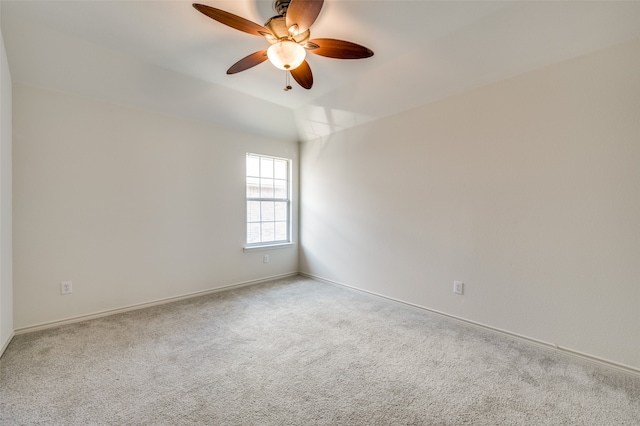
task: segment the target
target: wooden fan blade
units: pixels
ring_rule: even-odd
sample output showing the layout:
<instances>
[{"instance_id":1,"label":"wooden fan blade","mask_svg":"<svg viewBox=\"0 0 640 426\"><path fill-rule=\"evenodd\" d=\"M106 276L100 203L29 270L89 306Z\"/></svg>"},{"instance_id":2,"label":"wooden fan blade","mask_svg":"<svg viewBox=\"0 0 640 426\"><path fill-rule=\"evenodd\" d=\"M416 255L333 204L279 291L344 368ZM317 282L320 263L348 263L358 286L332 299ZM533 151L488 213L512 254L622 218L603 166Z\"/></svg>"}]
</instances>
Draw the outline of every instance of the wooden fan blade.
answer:
<instances>
[{"instance_id":1,"label":"wooden fan blade","mask_svg":"<svg viewBox=\"0 0 640 426\"><path fill-rule=\"evenodd\" d=\"M271 34L269 30L260 25L241 17L231 13L205 5L194 3L193 7L205 15L221 23L236 29L253 35L262 36L261 32L264 33Z\"/></svg>"},{"instance_id":2,"label":"wooden fan blade","mask_svg":"<svg viewBox=\"0 0 640 426\"><path fill-rule=\"evenodd\" d=\"M318 16L323 5L324 0L291 0L288 7L285 15L287 28L289 28L295 24L297 24L299 33L305 32L315 21Z\"/></svg>"},{"instance_id":3,"label":"wooden fan blade","mask_svg":"<svg viewBox=\"0 0 640 426\"><path fill-rule=\"evenodd\" d=\"M246 70L259 64L263 62L267 59L267 50L262 50L249 55L237 62L227 70L227 74L234 74Z\"/></svg>"},{"instance_id":4,"label":"wooden fan blade","mask_svg":"<svg viewBox=\"0 0 640 426\"><path fill-rule=\"evenodd\" d=\"M309 52L322 56L341 59L358 59L370 57L374 55L373 51L363 46L350 42L335 39L323 38L310 40L308 43L310 47L307 48ZM317 45L318 47L312 46Z\"/></svg>"},{"instance_id":5,"label":"wooden fan blade","mask_svg":"<svg viewBox=\"0 0 640 426\"><path fill-rule=\"evenodd\" d=\"M294 69L290 71L291 74L297 83L301 86L306 89L310 89L313 84L313 77L311 69L309 65L305 59L301 65Z\"/></svg>"}]
</instances>

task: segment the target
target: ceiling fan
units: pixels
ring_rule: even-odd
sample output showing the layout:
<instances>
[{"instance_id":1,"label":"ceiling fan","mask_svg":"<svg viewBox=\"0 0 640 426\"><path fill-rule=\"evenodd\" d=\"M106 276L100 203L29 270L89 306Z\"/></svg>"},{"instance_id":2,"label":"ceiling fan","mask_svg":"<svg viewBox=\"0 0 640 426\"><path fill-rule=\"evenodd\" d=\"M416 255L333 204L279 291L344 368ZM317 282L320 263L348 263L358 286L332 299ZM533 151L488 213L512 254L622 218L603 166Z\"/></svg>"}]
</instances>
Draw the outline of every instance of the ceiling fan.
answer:
<instances>
[{"instance_id":1,"label":"ceiling fan","mask_svg":"<svg viewBox=\"0 0 640 426\"><path fill-rule=\"evenodd\" d=\"M234 14L202 4L194 3L193 7L205 15L221 23L241 31L254 35L263 37L272 45L268 48L251 54L238 61L227 70L227 74L234 74L249 69L269 59L272 64L278 68L287 71L299 85L306 89L310 89L314 83L311 68L305 59L307 51L322 56L340 59L360 59L373 56L374 52L363 46L351 42L328 38L310 39L310 27L315 21L321 10L324 0L274 0L274 10L278 15L271 18L262 26ZM284 91L291 89L287 75L287 84Z\"/></svg>"}]
</instances>

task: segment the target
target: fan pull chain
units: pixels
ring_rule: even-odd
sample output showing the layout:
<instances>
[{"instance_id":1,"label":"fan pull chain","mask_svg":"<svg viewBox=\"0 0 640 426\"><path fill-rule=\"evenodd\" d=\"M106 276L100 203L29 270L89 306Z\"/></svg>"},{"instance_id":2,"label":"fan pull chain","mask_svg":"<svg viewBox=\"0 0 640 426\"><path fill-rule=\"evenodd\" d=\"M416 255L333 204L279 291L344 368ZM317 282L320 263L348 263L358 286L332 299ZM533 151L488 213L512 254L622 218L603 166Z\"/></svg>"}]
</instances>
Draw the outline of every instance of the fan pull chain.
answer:
<instances>
[{"instance_id":1,"label":"fan pull chain","mask_svg":"<svg viewBox=\"0 0 640 426\"><path fill-rule=\"evenodd\" d=\"M288 91L292 89L292 87L290 84L290 73L289 71L285 71L285 86L284 91Z\"/></svg>"}]
</instances>

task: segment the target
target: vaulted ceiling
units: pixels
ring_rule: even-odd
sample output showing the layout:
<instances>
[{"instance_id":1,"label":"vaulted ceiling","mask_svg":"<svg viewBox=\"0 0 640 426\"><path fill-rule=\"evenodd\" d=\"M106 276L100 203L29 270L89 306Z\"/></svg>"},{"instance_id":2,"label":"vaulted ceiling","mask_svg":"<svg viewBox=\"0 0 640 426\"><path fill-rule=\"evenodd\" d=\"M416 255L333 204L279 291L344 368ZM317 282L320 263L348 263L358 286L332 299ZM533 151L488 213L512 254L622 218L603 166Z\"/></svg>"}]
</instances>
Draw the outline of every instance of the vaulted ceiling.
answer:
<instances>
[{"instance_id":1,"label":"vaulted ceiling","mask_svg":"<svg viewBox=\"0 0 640 426\"><path fill-rule=\"evenodd\" d=\"M312 55L307 59L314 73L314 87L308 91L294 84L294 90L284 92L285 74L267 62L235 75L226 75L226 70L242 57L267 47L266 40L235 30L210 19L195 10L189 1L100 1L1 1L1 26L12 77L17 82L148 109L287 140L307 140L433 102L446 97L640 37L640 2L437 1L327 0L311 30L312 38L327 37L357 42L375 51L374 57L360 60L339 60ZM219 8L261 24L274 15L271 0L198 0L202 3Z\"/></svg>"}]
</instances>

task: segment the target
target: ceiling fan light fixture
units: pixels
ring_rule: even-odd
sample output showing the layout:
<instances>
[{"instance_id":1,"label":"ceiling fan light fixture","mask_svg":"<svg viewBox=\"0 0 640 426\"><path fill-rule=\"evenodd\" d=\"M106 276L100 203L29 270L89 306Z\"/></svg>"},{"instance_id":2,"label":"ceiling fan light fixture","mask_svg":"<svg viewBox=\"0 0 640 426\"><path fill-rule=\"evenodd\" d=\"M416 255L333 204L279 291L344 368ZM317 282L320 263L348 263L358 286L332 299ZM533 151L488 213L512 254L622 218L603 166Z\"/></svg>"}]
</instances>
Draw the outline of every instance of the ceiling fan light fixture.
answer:
<instances>
[{"instance_id":1,"label":"ceiling fan light fixture","mask_svg":"<svg viewBox=\"0 0 640 426\"><path fill-rule=\"evenodd\" d=\"M269 59L276 68L291 72L285 74L287 78L292 77L303 89L311 89L313 82L313 76L310 66L305 59L307 50L315 55L339 59L360 59L372 57L374 52L363 46L351 42L329 38L322 38L310 39L310 27L316 20L321 10L325 0L273 0L277 16L273 16L262 26L251 21L220 9L197 3L192 4L194 8L211 19L235 29L256 36L264 37L271 45L268 49L255 52L241 59L227 70L227 74L235 74L253 67ZM290 86L288 82L285 87L289 90Z\"/></svg>"},{"instance_id":2,"label":"ceiling fan light fixture","mask_svg":"<svg viewBox=\"0 0 640 426\"><path fill-rule=\"evenodd\" d=\"M297 43L288 40L284 40L270 46L267 51L267 55L272 64L276 67L282 70L292 70L298 67L305 60L306 52L304 48Z\"/></svg>"}]
</instances>

